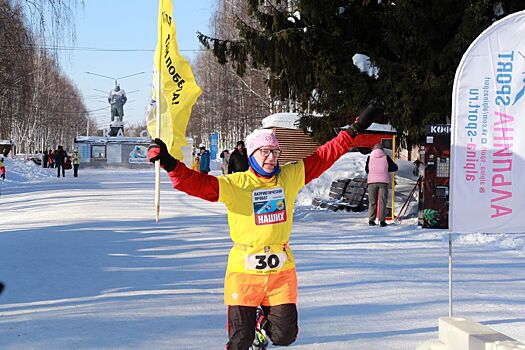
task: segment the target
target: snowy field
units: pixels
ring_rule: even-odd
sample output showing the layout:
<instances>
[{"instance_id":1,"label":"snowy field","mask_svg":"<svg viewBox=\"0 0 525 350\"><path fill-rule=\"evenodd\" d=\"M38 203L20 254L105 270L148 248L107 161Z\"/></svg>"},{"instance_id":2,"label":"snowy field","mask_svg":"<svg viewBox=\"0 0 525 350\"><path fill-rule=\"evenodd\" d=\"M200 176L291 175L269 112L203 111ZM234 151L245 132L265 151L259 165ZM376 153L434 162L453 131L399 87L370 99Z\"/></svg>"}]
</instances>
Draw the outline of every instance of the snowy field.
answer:
<instances>
[{"instance_id":1,"label":"snowy field","mask_svg":"<svg viewBox=\"0 0 525 350\"><path fill-rule=\"evenodd\" d=\"M0 183L0 278L7 286L0 298L0 349L223 349L226 341L226 309L222 301L222 284L230 243L224 205L190 197L172 189L167 177L163 174L160 223L154 222L153 201L154 175L152 171L135 171L114 169L96 170L80 169L80 177L55 178L55 169L43 169L21 161L6 160L7 180ZM348 213L319 210L309 206L313 197L327 195L331 181L337 178L352 177L363 173L365 157L359 154L347 154L325 174L302 191L298 199L291 244L294 250L299 276L299 339L290 349L369 350L414 349L422 342L437 338L437 319L448 314L448 231L420 229L413 218L385 228L367 226L366 213ZM472 318L521 341L525 341L525 238L521 235L496 235L471 234L454 237L454 315ZM414 184L410 162L399 162L397 208Z\"/></svg>"}]
</instances>

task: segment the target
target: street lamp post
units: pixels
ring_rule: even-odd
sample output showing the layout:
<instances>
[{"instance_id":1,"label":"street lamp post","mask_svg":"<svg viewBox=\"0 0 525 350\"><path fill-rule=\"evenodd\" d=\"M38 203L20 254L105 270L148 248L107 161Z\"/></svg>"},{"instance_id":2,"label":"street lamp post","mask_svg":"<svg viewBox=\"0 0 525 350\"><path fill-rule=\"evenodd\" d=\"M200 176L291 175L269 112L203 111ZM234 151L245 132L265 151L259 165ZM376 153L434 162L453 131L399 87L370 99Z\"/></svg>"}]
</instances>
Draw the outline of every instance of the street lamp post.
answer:
<instances>
[{"instance_id":1,"label":"street lamp post","mask_svg":"<svg viewBox=\"0 0 525 350\"><path fill-rule=\"evenodd\" d=\"M93 75L114 80L115 84L115 86L116 88L118 84L118 80L146 73L143 71L144 72L139 72L132 74L120 77L112 77L96 73L90 72L84 72L87 74Z\"/></svg>"},{"instance_id":2,"label":"street lamp post","mask_svg":"<svg viewBox=\"0 0 525 350\"><path fill-rule=\"evenodd\" d=\"M123 132L124 122L123 124L124 111L123 107L127 100L126 94L124 90L121 90L118 81L127 78L143 74L146 72L139 72L119 77L113 77L97 73L91 72L84 72L87 74L109 79L114 80L115 84L115 88L109 93L108 101L111 105L111 109L110 136L115 136L119 131ZM94 89L95 91L103 92L102 90ZM139 90L135 90L134 92Z\"/></svg>"}]
</instances>

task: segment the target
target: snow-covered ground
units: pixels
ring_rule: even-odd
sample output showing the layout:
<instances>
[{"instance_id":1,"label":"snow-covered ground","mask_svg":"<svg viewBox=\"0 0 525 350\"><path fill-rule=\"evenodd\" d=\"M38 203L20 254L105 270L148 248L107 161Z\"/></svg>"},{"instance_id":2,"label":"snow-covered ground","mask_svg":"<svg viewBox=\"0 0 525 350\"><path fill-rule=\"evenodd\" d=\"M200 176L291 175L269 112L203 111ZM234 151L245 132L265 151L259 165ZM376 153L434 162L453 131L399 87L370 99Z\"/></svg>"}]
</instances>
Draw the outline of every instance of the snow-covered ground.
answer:
<instances>
[{"instance_id":1,"label":"snow-covered ground","mask_svg":"<svg viewBox=\"0 0 525 350\"><path fill-rule=\"evenodd\" d=\"M161 221L155 224L153 208L154 176L152 170L80 169L80 177L55 178L55 169L43 169L22 161L6 160L7 178L0 185L0 278L7 286L0 298L0 349L223 349L226 341L225 319L226 309L222 301L222 282L230 243L224 205L190 197L173 189L163 173ZM363 174L365 156L349 153L299 195L291 241L299 274L299 338L292 349L367 350L414 349L422 342L437 338L437 318L448 314L448 231L420 229L413 218L385 228L368 227L366 213L350 213L319 210L309 205L314 196L327 197L331 180ZM472 318L521 341L525 341L525 238L516 234L486 235L478 233L454 237L454 315ZM396 186L406 195L414 183L409 162L402 162ZM399 206L403 196L396 196Z\"/></svg>"}]
</instances>

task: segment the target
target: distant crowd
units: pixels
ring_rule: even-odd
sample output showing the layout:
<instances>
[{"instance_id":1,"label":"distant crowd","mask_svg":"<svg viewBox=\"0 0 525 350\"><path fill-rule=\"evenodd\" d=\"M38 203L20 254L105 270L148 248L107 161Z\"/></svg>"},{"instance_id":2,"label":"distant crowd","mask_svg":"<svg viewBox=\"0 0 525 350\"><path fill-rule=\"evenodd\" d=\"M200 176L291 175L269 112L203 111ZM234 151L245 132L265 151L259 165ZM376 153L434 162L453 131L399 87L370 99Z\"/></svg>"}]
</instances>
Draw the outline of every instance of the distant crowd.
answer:
<instances>
[{"instance_id":1,"label":"distant crowd","mask_svg":"<svg viewBox=\"0 0 525 350\"><path fill-rule=\"evenodd\" d=\"M78 171L80 163L80 155L76 147L70 156L63 147L59 145L56 149L45 150L42 154L42 168L57 168L57 177L65 177L65 170L72 169L74 170L74 177L78 177Z\"/></svg>"},{"instance_id":2,"label":"distant crowd","mask_svg":"<svg viewBox=\"0 0 525 350\"><path fill-rule=\"evenodd\" d=\"M228 150L223 150L220 154L220 158L222 159L221 170L223 175L246 171L249 167L247 152L245 146L244 141L238 141L235 149L231 152ZM194 155L194 159L192 169L206 174L210 172L210 153L206 148L204 144L200 144L199 149Z\"/></svg>"},{"instance_id":3,"label":"distant crowd","mask_svg":"<svg viewBox=\"0 0 525 350\"><path fill-rule=\"evenodd\" d=\"M41 159L34 158L30 158L35 162L42 165L43 168L57 168L57 177L65 177L65 170L70 169L74 169L73 176L78 178L78 171L80 163L80 154L76 148L70 156L64 149L63 146L58 146L57 149L47 149L42 152L38 151L34 153L41 154ZM6 175L6 169L4 165L4 156L10 158L11 158L11 151L4 149L0 158L0 178L5 181Z\"/></svg>"}]
</instances>

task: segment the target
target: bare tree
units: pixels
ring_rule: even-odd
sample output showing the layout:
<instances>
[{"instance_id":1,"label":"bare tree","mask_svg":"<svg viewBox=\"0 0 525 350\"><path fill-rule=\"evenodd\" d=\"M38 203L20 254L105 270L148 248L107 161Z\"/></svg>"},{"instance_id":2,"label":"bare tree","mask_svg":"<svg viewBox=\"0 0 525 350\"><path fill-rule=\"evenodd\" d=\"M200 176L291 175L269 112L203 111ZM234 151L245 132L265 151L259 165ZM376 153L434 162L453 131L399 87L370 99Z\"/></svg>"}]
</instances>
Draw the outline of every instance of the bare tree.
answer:
<instances>
[{"instance_id":1,"label":"bare tree","mask_svg":"<svg viewBox=\"0 0 525 350\"><path fill-rule=\"evenodd\" d=\"M14 4L8 0L0 0L0 73L0 138L17 140L19 151L25 153L61 144L69 147L80 128L88 124L89 118L78 89L61 72L56 62L54 53L42 47L41 39L44 35L44 18L50 18L52 22L52 30L62 30L70 26L72 3L76 4L77 0L18 1ZM35 34L25 25L24 9L28 7L33 10L29 17L33 19L38 18L42 29ZM52 32L58 37L58 32Z\"/></svg>"},{"instance_id":2,"label":"bare tree","mask_svg":"<svg viewBox=\"0 0 525 350\"><path fill-rule=\"evenodd\" d=\"M51 51L55 54L58 52L52 48L60 44L74 42L76 37L75 27L74 23L76 10L84 5L84 0L16 0L17 5L21 7L23 11L27 14L28 22L30 26L30 30L37 36L41 44L47 43L51 47Z\"/></svg>"},{"instance_id":3,"label":"bare tree","mask_svg":"<svg viewBox=\"0 0 525 350\"><path fill-rule=\"evenodd\" d=\"M199 143L207 140L212 132L219 133L222 148L232 148L238 140L242 140L254 129L260 127L261 120L271 112L272 105L267 93L266 76L266 71L251 68L241 78L236 72L235 68L230 64L220 64L214 56L211 49L199 54L193 63L196 79L204 91L195 106L188 128L188 133ZM212 20L212 26L214 30L213 36L234 40L239 37L235 22L240 19L249 20L245 1L237 0L218 0L215 15Z\"/></svg>"}]
</instances>

